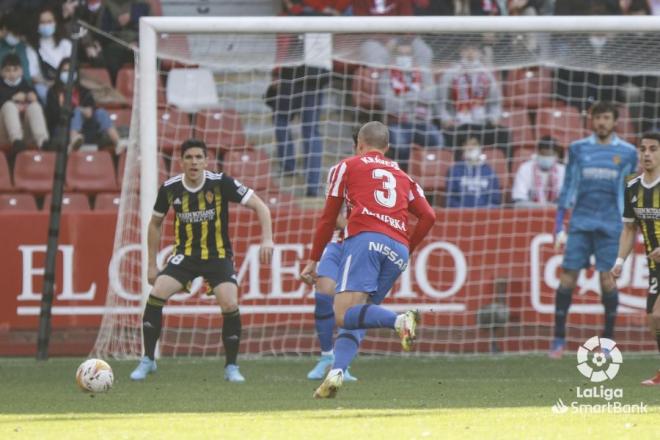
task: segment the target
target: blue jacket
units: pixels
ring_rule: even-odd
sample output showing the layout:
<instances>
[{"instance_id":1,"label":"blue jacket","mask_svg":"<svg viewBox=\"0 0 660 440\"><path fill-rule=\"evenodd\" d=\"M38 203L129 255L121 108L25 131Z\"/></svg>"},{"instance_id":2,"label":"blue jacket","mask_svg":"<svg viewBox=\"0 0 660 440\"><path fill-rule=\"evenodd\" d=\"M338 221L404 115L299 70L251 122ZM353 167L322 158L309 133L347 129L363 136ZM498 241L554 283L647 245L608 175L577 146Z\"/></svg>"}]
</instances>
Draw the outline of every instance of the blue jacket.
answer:
<instances>
[{"instance_id":1,"label":"blue jacket","mask_svg":"<svg viewBox=\"0 0 660 440\"><path fill-rule=\"evenodd\" d=\"M478 165L470 165L463 160L453 165L448 172L447 189L447 207L462 207L467 208L490 207L495 207L501 205L501 194L499 181L496 175L490 166L486 163L482 163Z\"/></svg>"}]
</instances>

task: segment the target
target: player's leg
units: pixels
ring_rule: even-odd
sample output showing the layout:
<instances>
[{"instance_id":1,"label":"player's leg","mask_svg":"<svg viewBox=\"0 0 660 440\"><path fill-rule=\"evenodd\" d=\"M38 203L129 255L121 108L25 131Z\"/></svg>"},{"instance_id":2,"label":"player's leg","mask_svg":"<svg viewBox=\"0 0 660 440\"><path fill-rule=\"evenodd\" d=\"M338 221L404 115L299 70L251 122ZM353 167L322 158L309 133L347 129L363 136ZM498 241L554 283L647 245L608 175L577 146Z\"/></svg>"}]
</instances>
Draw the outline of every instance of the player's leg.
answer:
<instances>
[{"instance_id":1,"label":"player's leg","mask_svg":"<svg viewBox=\"0 0 660 440\"><path fill-rule=\"evenodd\" d=\"M618 243L619 231L612 231L613 233L607 233L597 232L593 234L596 263L596 269L599 273L601 290L601 301L604 307L605 317L605 324L602 336L609 339L613 339L619 299L618 291L615 279L610 272L615 263L618 251Z\"/></svg>"},{"instance_id":2,"label":"player's leg","mask_svg":"<svg viewBox=\"0 0 660 440\"><path fill-rule=\"evenodd\" d=\"M225 371L224 376L226 381L241 383L245 381L238 368L237 360L240 344L241 333L242 329L240 313L238 305L238 289L235 282L228 282L224 281L214 287L213 291L222 310L223 321L222 334L222 339L225 350Z\"/></svg>"},{"instance_id":3,"label":"player's leg","mask_svg":"<svg viewBox=\"0 0 660 440\"><path fill-rule=\"evenodd\" d=\"M651 270L649 276L649 287L646 307L648 326L657 343L658 350L660 353L660 301L657 301L658 296L658 290L659 274L657 270ZM660 385L660 370L659 368L654 376L641 382L642 385L647 386L651 386Z\"/></svg>"},{"instance_id":4,"label":"player's leg","mask_svg":"<svg viewBox=\"0 0 660 440\"><path fill-rule=\"evenodd\" d=\"M589 259L592 253L591 242L590 237L588 232L577 231L569 233L564 254L559 286L556 291L555 304L555 320L554 337L549 355L552 358L561 358L565 347L566 321L568 316L568 312L572 301L572 294L577 284L579 271L589 265Z\"/></svg>"},{"instance_id":5,"label":"player's leg","mask_svg":"<svg viewBox=\"0 0 660 440\"><path fill-rule=\"evenodd\" d=\"M147 301L143 315L143 343L144 355L135 370L131 373L130 378L133 380L144 380L147 375L156 371L155 352L156 345L161 333L162 325L162 310L168 298L175 293L181 290L185 281L181 281L189 276L184 268L175 267L182 262L172 264L171 260L167 267L157 278Z\"/></svg>"}]
</instances>

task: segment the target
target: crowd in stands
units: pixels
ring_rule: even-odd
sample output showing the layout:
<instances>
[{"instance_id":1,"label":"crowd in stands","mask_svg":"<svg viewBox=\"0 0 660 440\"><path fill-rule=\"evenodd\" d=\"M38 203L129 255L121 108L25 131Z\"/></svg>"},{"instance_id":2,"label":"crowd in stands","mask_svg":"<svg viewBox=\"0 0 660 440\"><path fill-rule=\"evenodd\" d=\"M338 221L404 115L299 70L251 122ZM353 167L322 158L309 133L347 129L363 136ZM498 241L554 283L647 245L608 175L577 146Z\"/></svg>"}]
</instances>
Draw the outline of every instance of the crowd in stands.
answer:
<instances>
[{"instance_id":1,"label":"crowd in stands","mask_svg":"<svg viewBox=\"0 0 660 440\"><path fill-rule=\"evenodd\" d=\"M615 36L584 34L580 44L554 36L552 41L539 41L539 36L454 35L456 44L435 45L434 36L406 35L372 35L359 43L357 63L339 68L315 63L305 54L305 64L283 63L272 70L272 81L263 99L272 112L273 140L276 146L273 161L283 178L295 177L298 157L304 156L305 197L322 195L325 147L320 127L328 86L337 87L336 77L344 75L355 109L389 125L392 157L424 186L436 206L453 207L546 206L556 201L564 177L563 155L569 143L589 134L588 110L596 100L615 101L621 108L620 134L630 140L639 132L657 128L660 97L660 77L649 74L629 75L602 73L576 68L549 68L536 66L496 71L499 57L520 51L526 54L539 52L544 44L575 59L590 59L602 67L617 59ZM138 20L153 11L153 1L121 0L0 0L0 147L10 171L19 151L53 150L57 140L68 134L70 151L91 149L106 153L118 167L122 130L116 123L117 107L129 112L132 87L120 103L108 103L107 97L83 80L84 71L96 70L95 76L107 77L108 88L118 87L125 75L132 80L133 51L138 39ZM282 0L283 15L370 16L415 15L565 15L660 14L659 0L364 0ZM232 123L234 139L218 148L225 152L235 145L247 145L237 112L205 110L190 118L190 111L170 107L166 114L172 124L187 125L189 135L217 123L224 134ZM122 44L95 31L81 36L78 47L79 71L71 69L72 35L78 18L119 40ZM300 58L306 46L301 38L288 36L285 44L277 44L281 60ZM61 122L65 83L73 77L73 111L70 123ZM270 173L270 166L261 169L262 151L236 156L262 172ZM302 126L299 153L290 124L297 117ZM160 119L165 100L159 94Z\"/></svg>"}]
</instances>

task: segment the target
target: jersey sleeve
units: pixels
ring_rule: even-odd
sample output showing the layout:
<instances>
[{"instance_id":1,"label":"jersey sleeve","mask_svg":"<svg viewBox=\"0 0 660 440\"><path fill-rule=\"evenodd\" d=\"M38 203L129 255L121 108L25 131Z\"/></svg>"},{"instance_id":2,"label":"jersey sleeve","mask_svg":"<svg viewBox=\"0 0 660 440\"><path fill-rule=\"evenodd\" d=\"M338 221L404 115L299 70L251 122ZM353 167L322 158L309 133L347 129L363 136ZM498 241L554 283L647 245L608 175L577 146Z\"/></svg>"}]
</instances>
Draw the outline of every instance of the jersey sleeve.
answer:
<instances>
[{"instance_id":1,"label":"jersey sleeve","mask_svg":"<svg viewBox=\"0 0 660 440\"><path fill-rule=\"evenodd\" d=\"M336 165L333 169L334 172L329 176L328 189L326 197L333 197L344 198L346 186L347 168L347 162L343 161Z\"/></svg>"},{"instance_id":2,"label":"jersey sleeve","mask_svg":"<svg viewBox=\"0 0 660 440\"><path fill-rule=\"evenodd\" d=\"M153 215L159 217L163 217L167 212L170 206L170 203L168 197L167 191L164 185L161 185L158 192L156 201L154 206Z\"/></svg>"},{"instance_id":3,"label":"jersey sleeve","mask_svg":"<svg viewBox=\"0 0 660 440\"><path fill-rule=\"evenodd\" d=\"M632 202L632 188L629 186L627 184L624 193L624 203L623 218L623 222L631 223L635 221L635 217L634 208Z\"/></svg>"},{"instance_id":4,"label":"jersey sleeve","mask_svg":"<svg viewBox=\"0 0 660 440\"><path fill-rule=\"evenodd\" d=\"M571 207L579 183L580 175L578 156L578 144L572 144L569 148L569 153L568 164L566 168L565 175L558 202L558 207L564 210Z\"/></svg>"},{"instance_id":5,"label":"jersey sleeve","mask_svg":"<svg viewBox=\"0 0 660 440\"><path fill-rule=\"evenodd\" d=\"M409 176L410 182L410 188L408 196L408 200L409 204L413 203L416 200L420 198L424 198L425 200L425 194L423 190L419 184L411 178Z\"/></svg>"},{"instance_id":6,"label":"jersey sleeve","mask_svg":"<svg viewBox=\"0 0 660 440\"><path fill-rule=\"evenodd\" d=\"M250 198L254 194L253 190L244 185L239 181L229 176L223 174L221 181L221 189L223 196L228 200L236 203L245 204Z\"/></svg>"}]
</instances>

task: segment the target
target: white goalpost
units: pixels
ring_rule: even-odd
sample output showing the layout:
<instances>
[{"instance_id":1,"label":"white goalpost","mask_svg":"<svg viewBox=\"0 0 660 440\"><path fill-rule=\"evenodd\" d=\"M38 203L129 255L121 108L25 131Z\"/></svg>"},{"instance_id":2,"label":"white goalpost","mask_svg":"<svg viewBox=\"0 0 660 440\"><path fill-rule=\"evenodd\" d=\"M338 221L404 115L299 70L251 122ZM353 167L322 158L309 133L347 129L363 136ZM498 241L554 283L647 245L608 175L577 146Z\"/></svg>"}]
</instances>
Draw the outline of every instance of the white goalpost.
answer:
<instances>
[{"instance_id":1,"label":"white goalpost","mask_svg":"<svg viewBox=\"0 0 660 440\"><path fill-rule=\"evenodd\" d=\"M147 230L158 188L166 176L178 173L177 143L190 136L204 139L212 150L211 165L254 188L273 209L276 247L271 267L259 267L256 251L259 234L257 219L240 207L232 206L230 228L244 319L243 352L257 354L308 354L318 352L313 323L313 292L294 278L304 262L322 202L322 185L329 166L352 153L351 133L368 119L379 119L396 128L422 110L428 123L438 131L445 146L411 138L408 172L424 186L438 213L438 222L389 296L388 304L398 310L416 306L425 312L418 354L502 352L514 353L546 350L552 335L554 297L561 257L552 252L554 208L513 207L511 192L517 167L533 157L535 143L544 136L551 136L563 147L589 133L589 105L599 99L615 101L622 112L617 132L633 143L643 131L654 128L659 115L653 97L660 94L659 18L650 16L524 17L141 17L135 105L125 169L113 260L106 309L93 354L123 358L141 355L141 308L150 288L147 279ZM467 42L478 46L482 59L480 69L496 82L497 100L497 117L487 129L505 133L503 139L482 137L483 155L499 178L500 208L449 207L447 171L457 159L448 144L453 127L443 120L443 85ZM175 295L165 308L161 353L172 356L220 356L220 309L201 291L199 281L189 291ZM644 329L645 259L641 247L627 263L620 285L622 293L616 339L630 350L643 351L654 348ZM582 273L568 324L569 343L576 343L601 331L602 313L595 273ZM291 95L301 103L277 110L267 99L275 77L286 67L312 66L328 74L316 90L306 85ZM363 352L391 354L400 352L388 333L373 332L364 343ZM158 262L162 264L173 241L168 219ZM417 56L414 66L397 65L397 54ZM399 76L417 83L388 88ZM281 84L310 79L281 76ZM392 101L409 109L395 116Z\"/></svg>"}]
</instances>

